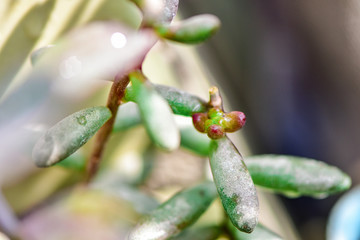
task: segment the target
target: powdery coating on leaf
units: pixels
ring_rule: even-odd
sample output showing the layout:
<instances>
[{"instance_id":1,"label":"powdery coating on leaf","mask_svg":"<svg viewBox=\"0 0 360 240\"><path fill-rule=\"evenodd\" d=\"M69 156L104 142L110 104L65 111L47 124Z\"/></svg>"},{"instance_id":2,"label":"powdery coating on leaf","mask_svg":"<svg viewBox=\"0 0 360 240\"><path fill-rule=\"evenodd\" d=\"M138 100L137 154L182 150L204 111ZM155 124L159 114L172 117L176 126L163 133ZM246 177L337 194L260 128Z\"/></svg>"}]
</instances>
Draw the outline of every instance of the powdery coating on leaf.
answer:
<instances>
[{"instance_id":1,"label":"powdery coating on leaf","mask_svg":"<svg viewBox=\"0 0 360 240\"><path fill-rule=\"evenodd\" d=\"M191 116L194 113L202 112L206 112L207 108L207 102L198 97L178 89L162 85L155 85L156 90L157 90L162 97L167 100L173 111L176 114L187 116Z\"/></svg>"},{"instance_id":2,"label":"powdery coating on leaf","mask_svg":"<svg viewBox=\"0 0 360 240\"><path fill-rule=\"evenodd\" d=\"M143 21L147 23L147 24L154 25L161 23L169 23L172 21L176 14L178 9L179 0L145 0L140 3L136 3L141 9L143 13Z\"/></svg>"},{"instance_id":3,"label":"powdery coating on leaf","mask_svg":"<svg viewBox=\"0 0 360 240\"><path fill-rule=\"evenodd\" d=\"M73 153L88 141L107 120L111 117L111 113L109 109L105 107L94 107L92 108L84 109L69 116L59 122L47 131L37 142L34 147L32 157L38 167L48 167L64 159Z\"/></svg>"},{"instance_id":4,"label":"powdery coating on leaf","mask_svg":"<svg viewBox=\"0 0 360 240\"><path fill-rule=\"evenodd\" d=\"M163 0L164 4L163 16L162 17L161 21L166 22L171 22L175 16L177 12L178 8L179 0Z\"/></svg>"},{"instance_id":5,"label":"powdery coating on leaf","mask_svg":"<svg viewBox=\"0 0 360 240\"><path fill-rule=\"evenodd\" d=\"M180 133L175 122L175 120L171 110L168 104L157 92L152 85L143 83L133 75L134 77L130 76L133 86L136 91L136 101L138 104L139 108L144 124L149 135L156 145L164 149L170 151L178 148L180 144Z\"/></svg>"},{"instance_id":6,"label":"powdery coating on leaf","mask_svg":"<svg viewBox=\"0 0 360 240\"><path fill-rule=\"evenodd\" d=\"M324 197L330 194L342 191L350 187L351 183L351 179L345 174L337 168L328 165L322 162L304 158L279 155L260 155L247 158L246 162L254 182L260 186L284 193L285 195L296 196L305 195L319 197Z\"/></svg>"},{"instance_id":7,"label":"powdery coating on leaf","mask_svg":"<svg viewBox=\"0 0 360 240\"><path fill-rule=\"evenodd\" d=\"M241 231L250 232L254 229L257 223L258 219L259 205L256 190L240 154L228 138L225 137L218 140L214 140L211 147L210 160L211 168L216 186L225 209L234 225Z\"/></svg>"},{"instance_id":8,"label":"powdery coating on leaf","mask_svg":"<svg viewBox=\"0 0 360 240\"><path fill-rule=\"evenodd\" d=\"M181 231L184 228L195 222L205 210L206 210L217 195L216 190L212 182L206 182L190 189L180 192L164 203L141 221L133 230L130 234L128 240L158 240L167 239Z\"/></svg>"},{"instance_id":9,"label":"powdery coating on leaf","mask_svg":"<svg viewBox=\"0 0 360 240\"><path fill-rule=\"evenodd\" d=\"M193 208L189 205L185 199L176 199L170 204L164 206L160 209L158 209L152 213L150 217L143 222L134 229L132 234L130 234L129 240L146 240L144 239L150 240L154 239L155 240L166 239L170 236L178 233L182 230L176 226L179 219L178 216L184 212L187 212ZM158 215L161 216L165 214L170 214L174 216L169 216L169 218L158 219Z\"/></svg>"}]
</instances>

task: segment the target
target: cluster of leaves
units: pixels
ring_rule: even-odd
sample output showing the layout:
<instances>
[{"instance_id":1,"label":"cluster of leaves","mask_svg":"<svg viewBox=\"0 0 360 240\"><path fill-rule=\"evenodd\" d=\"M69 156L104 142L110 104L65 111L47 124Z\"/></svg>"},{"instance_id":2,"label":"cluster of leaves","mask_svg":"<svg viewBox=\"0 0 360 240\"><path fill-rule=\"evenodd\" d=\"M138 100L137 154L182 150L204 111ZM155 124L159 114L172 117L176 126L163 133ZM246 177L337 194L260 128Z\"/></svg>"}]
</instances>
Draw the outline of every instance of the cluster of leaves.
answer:
<instances>
[{"instance_id":1,"label":"cluster of leaves","mask_svg":"<svg viewBox=\"0 0 360 240\"><path fill-rule=\"evenodd\" d=\"M215 239L225 229L237 239L280 239L276 235L258 223L259 205L255 185L292 197L305 196L322 197L349 189L351 182L349 177L338 169L318 161L295 157L271 155L253 156L243 160L242 156L226 134L241 129L245 123L245 114L237 111L226 113L222 106L222 100L217 88L210 88L210 100L206 101L198 97L174 88L152 84L140 69L146 55L159 38L189 44L202 42L214 34L221 24L216 17L208 14L196 16L176 23L170 23L177 12L178 0L159 1L161 6L155 6L152 1L142 0L133 0L143 14L143 23L138 31L129 30L116 23L106 23L106 29L100 22L69 33L56 47L47 47L36 52L31 56L36 69L29 78L38 80L47 92L50 86L42 77L55 72L65 62L65 67L59 71L63 79L87 80L89 76L106 79L114 79L107 106L94 107L81 110L65 118L44 133L33 148L33 159L38 167L47 167L57 164L70 168L87 169L89 182L96 173L107 138L113 132L120 131L142 123L154 144L163 150L172 151L182 146L201 156L209 157L214 182L208 181L180 192L143 217L128 235L128 239L197 239L198 235L205 239ZM195 222L219 195L231 223L225 223L222 227L217 226L181 231ZM71 155L88 141L97 132L95 151L87 162L71 162ZM104 36L104 43L111 36L111 47L105 44L100 46L91 53L78 48L83 40L100 35ZM179 128L174 119L174 114L193 118L194 128ZM67 65L76 63L75 55L83 61L80 72L75 66L68 69ZM139 111L122 111L129 103L135 102ZM110 58L115 64L100 63L95 58ZM118 57L117 49L128 58ZM11 104L14 99L8 98L4 104Z\"/></svg>"}]
</instances>

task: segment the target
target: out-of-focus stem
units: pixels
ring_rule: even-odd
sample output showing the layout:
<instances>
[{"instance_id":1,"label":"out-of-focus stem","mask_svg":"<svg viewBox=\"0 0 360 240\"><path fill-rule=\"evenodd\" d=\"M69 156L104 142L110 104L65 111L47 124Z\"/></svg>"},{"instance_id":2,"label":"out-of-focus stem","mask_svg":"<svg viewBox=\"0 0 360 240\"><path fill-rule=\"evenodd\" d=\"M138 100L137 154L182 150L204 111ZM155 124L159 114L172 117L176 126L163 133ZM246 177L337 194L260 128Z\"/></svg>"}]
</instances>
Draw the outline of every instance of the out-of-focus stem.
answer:
<instances>
[{"instance_id":1,"label":"out-of-focus stem","mask_svg":"<svg viewBox=\"0 0 360 240\"><path fill-rule=\"evenodd\" d=\"M125 90L129 82L129 77L125 76L120 78L116 77L110 91L108 99L107 106L110 110L112 114L112 116L100 129L96 135L95 145L94 145L92 153L87 163L86 169L87 171L86 183L89 183L96 173L99 167L104 149L113 127L116 117L119 105L121 104L121 100L124 96Z\"/></svg>"},{"instance_id":2,"label":"out-of-focus stem","mask_svg":"<svg viewBox=\"0 0 360 240\"><path fill-rule=\"evenodd\" d=\"M209 104L211 107L223 109L223 105L221 96L219 90L216 86L214 86L209 89L210 98L209 103Z\"/></svg>"}]
</instances>

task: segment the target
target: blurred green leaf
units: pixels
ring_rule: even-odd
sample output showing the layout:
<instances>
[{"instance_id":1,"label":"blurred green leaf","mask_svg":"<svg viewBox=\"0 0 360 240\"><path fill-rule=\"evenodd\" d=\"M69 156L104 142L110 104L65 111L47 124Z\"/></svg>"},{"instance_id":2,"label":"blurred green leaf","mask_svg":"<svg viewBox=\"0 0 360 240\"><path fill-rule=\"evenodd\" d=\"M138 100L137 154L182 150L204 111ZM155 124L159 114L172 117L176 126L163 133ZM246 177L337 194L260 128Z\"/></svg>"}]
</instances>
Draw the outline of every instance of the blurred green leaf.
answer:
<instances>
[{"instance_id":1,"label":"blurred green leaf","mask_svg":"<svg viewBox=\"0 0 360 240\"><path fill-rule=\"evenodd\" d=\"M219 29L220 25L220 20L216 16L209 14L204 14L195 16L185 20L169 25L157 25L154 30L162 37L174 41L184 43L193 44L200 43L208 39L215 34L215 32Z\"/></svg>"},{"instance_id":2,"label":"blurred green leaf","mask_svg":"<svg viewBox=\"0 0 360 240\"><path fill-rule=\"evenodd\" d=\"M185 126L187 127L182 127L180 128L181 138L181 146L201 156L205 157L209 156L210 150L210 143L211 141L209 137L205 134L199 132L193 127L195 126Z\"/></svg>"},{"instance_id":3,"label":"blurred green leaf","mask_svg":"<svg viewBox=\"0 0 360 240\"><path fill-rule=\"evenodd\" d=\"M38 167L48 167L68 157L88 141L112 115L109 109L105 107L91 107L93 108L88 108L75 113L67 117L59 122L51 128L38 140L33 150L33 159Z\"/></svg>"},{"instance_id":4,"label":"blurred green leaf","mask_svg":"<svg viewBox=\"0 0 360 240\"><path fill-rule=\"evenodd\" d=\"M142 123L140 113L138 107L135 103L129 102L124 104L120 105L115 119L113 130L115 132L123 131L129 129Z\"/></svg>"},{"instance_id":5,"label":"blurred green leaf","mask_svg":"<svg viewBox=\"0 0 360 240\"><path fill-rule=\"evenodd\" d=\"M246 164L251 174L253 181L257 185L291 197L306 196L319 197L323 197L346 190L351 186L351 181L350 177L336 167L330 166L322 162L310 159L298 157L279 155L259 155L246 158Z\"/></svg>"},{"instance_id":6,"label":"blurred green leaf","mask_svg":"<svg viewBox=\"0 0 360 240\"><path fill-rule=\"evenodd\" d=\"M172 109L174 113L179 115L190 116L195 113L202 112L206 112L207 110L207 102L200 98L196 96L183 91L179 90L175 88L162 85L155 85L156 90L157 90L162 97L167 100Z\"/></svg>"},{"instance_id":7,"label":"blurred green leaf","mask_svg":"<svg viewBox=\"0 0 360 240\"><path fill-rule=\"evenodd\" d=\"M156 90L169 104L174 114L182 115L186 116L190 116L195 113L203 112L207 112L207 102L196 96L169 86L159 85L154 85ZM127 87L124 99L126 101L135 101L136 96L134 92L133 86Z\"/></svg>"},{"instance_id":8,"label":"blurred green leaf","mask_svg":"<svg viewBox=\"0 0 360 240\"><path fill-rule=\"evenodd\" d=\"M139 72L134 72L129 75L136 97L136 103L138 104L141 115L146 129L150 137L156 145L166 150L173 150L179 147L180 143L180 134L178 129L175 123L174 117L168 104L157 92L152 85L148 83L143 75Z\"/></svg>"},{"instance_id":9,"label":"blurred green leaf","mask_svg":"<svg viewBox=\"0 0 360 240\"><path fill-rule=\"evenodd\" d=\"M257 224L259 209L259 205L256 190L250 175L243 161L242 157L231 141L226 137L216 140L212 140L211 145L210 160L211 168L215 184L219 193L222 203L231 221L235 227L244 232L251 233Z\"/></svg>"},{"instance_id":10,"label":"blurred green leaf","mask_svg":"<svg viewBox=\"0 0 360 240\"><path fill-rule=\"evenodd\" d=\"M112 174L108 172L107 175L103 176L91 185L92 189L96 189L104 193L126 201L132 206L137 213L143 214L147 214L159 206L159 202L152 197L142 192L137 188L131 185L120 176L117 174Z\"/></svg>"},{"instance_id":11,"label":"blurred green leaf","mask_svg":"<svg viewBox=\"0 0 360 240\"><path fill-rule=\"evenodd\" d=\"M156 151L155 147L152 145L151 145L143 152L142 157L143 164L142 169L138 177L134 182L134 184L139 185L144 184L146 181L150 176L155 167Z\"/></svg>"},{"instance_id":12,"label":"blurred green leaf","mask_svg":"<svg viewBox=\"0 0 360 240\"><path fill-rule=\"evenodd\" d=\"M55 165L60 166L64 168L81 172L85 170L86 162L86 158L82 151L79 150L69 156L62 161L59 162Z\"/></svg>"},{"instance_id":13,"label":"blurred green leaf","mask_svg":"<svg viewBox=\"0 0 360 240\"><path fill-rule=\"evenodd\" d=\"M196 227L188 229L182 232L178 235L172 238L169 239L173 240L214 240L218 238L222 231L221 227L217 226L207 226L205 227Z\"/></svg>"},{"instance_id":14,"label":"blurred green leaf","mask_svg":"<svg viewBox=\"0 0 360 240\"><path fill-rule=\"evenodd\" d=\"M205 182L194 187L180 192L154 210L151 214L143 218L132 231L129 236L129 240L139 240L162 239L166 239L177 234L183 229L194 223L209 206L216 197L217 193L215 188L213 182Z\"/></svg>"},{"instance_id":15,"label":"blurred green leaf","mask_svg":"<svg viewBox=\"0 0 360 240\"><path fill-rule=\"evenodd\" d=\"M240 231L234 227L230 222L227 226L230 232L234 239L235 240L281 240L282 238L261 224L258 224L252 233L248 234Z\"/></svg>"}]
</instances>

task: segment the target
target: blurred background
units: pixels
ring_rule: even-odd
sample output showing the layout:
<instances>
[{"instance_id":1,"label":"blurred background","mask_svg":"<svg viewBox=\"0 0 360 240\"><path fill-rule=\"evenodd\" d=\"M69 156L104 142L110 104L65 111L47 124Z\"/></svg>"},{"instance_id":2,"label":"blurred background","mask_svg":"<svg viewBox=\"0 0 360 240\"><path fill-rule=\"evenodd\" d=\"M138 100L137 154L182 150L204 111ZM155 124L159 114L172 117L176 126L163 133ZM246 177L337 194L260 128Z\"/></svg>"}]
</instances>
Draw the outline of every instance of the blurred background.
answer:
<instances>
[{"instance_id":1,"label":"blurred background","mask_svg":"<svg viewBox=\"0 0 360 240\"><path fill-rule=\"evenodd\" d=\"M243 111L247 116L247 125L235 141L244 155L270 153L295 155L317 159L339 167L351 176L354 186L360 182L360 149L358 145L360 141L360 112L358 108L360 97L359 79L360 75L360 3L354 1L316 0L312 1L258 0L229 0L225 2L212 0L180 0L179 11L180 19L203 13L212 13L220 18L222 26L217 34L209 41L195 48L174 44L159 43L152 51L143 69L153 82L175 86L207 99L207 88L212 84L219 85L230 109ZM107 220L122 217L113 213L114 208L131 216L125 226L133 224L139 217L139 210L129 207L129 201L114 202L94 194L75 191L65 202L58 203L57 199L69 191L69 186L81 180L82 174L57 167L43 170L36 169L30 159L31 149L24 145L24 153L16 148L16 154L9 158L0 158L0 182L4 197L0 196L0 213L8 224L0 227L2 232L11 232L18 223L6 209L12 209L23 221L21 228L32 239L40 239L37 234L47 234L40 227L48 229L48 236L54 235L46 221L61 211L61 203L71 209L70 219L80 222L84 229L90 226L100 231L85 239L116 239L123 233L108 231L108 225L79 217L72 217L74 208L76 213L101 212ZM13 0L3 0L0 4L0 96L9 88L24 81L31 68L29 54L40 47L52 44L71 29L96 20L116 20L135 28L140 24L140 15L136 8L124 0L98 0L94 1L76 0L33 0L29 1ZM106 153L103 173L120 173L126 181L133 180L139 171L143 158L157 158L155 169L141 189L161 201L180 189L202 179L207 160L182 152L164 154L154 150L141 126L113 137ZM323 200L316 200L304 197L297 199L280 198L296 226L293 231L289 220L290 233L284 233L291 239L325 240L325 229L330 210L341 195L336 195ZM82 95L57 95L50 101L58 103L43 127L48 128L69 114L85 107L105 104L110 84L102 83L82 91ZM288 219L275 200L268 200L273 203L266 206L273 218ZM62 223L59 232L70 227L67 214L59 214ZM91 146L91 141L78 154L85 158ZM104 202L110 209L97 207L97 202ZM119 191L132 196L127 187L122 187ZM210 212L219 213L219 203ZM149 209L157 204L149 200ZM129 199L120 194L121 199ZM34 139L28 137L33 145ZM212 221L221 221L216 217ZM83 198L88 199L83 205ZM138 138L143 140L139 145Z\"/></svg>"}]
</instances>

